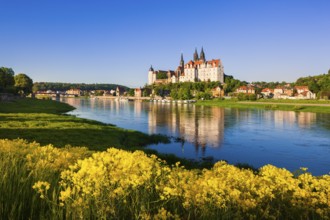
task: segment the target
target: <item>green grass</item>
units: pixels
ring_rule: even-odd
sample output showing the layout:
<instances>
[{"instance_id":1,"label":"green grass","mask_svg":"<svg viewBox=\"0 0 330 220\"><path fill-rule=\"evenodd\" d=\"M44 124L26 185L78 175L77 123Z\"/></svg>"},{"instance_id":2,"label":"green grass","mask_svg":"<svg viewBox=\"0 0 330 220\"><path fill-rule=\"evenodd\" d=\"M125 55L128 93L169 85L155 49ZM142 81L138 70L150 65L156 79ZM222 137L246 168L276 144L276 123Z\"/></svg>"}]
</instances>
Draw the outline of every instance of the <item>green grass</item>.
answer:
<instances>
[{"instance_id":1,"label":"green grass","mask_svg":"<svg viewBox=\"0 0 330 220\"><path fill-rule=\"evenodd\" d=\"M25 139L31 142L35 141L43 145L52 144L57 147L64 147L68 145L73 146L84 146L92 150L104 150L109 147L126 148L124 149L135 148L140 148L149 144L163 142L168 142L168 138L161 135L148 135L141 132L119 128L113 125L106 124L91 120L83 119L67 115L59 114L74 108L64 103L48 100L26 99L20 99L13 102L1 103L0 112L0 139L13 139L20 138Z\"/></svg>"},{"instance_id":2,"label":"green grass","mask_svg":"<svg viewBox=\"0 0 330 220\"><path fill-rule=\"evenodd\" d=\"M35 99L25 98L21 98L6 102L1 102L0 100L0 113L46 113L55 114L64 113L75 109L75 108L65 103L58 102L50 100Z\"/></svg>"},{"instance_id":3,"label":"green grass","mask_svg":"<svg viewBox=\"0 0 330 220\"><path fill-rule=\"evenodd\" d=\"M274 100L268 101L270 100L254 101L246 101L242 102L235 100L212 100L208 101L198 101L195 105L212 106L224 107L233 108L245 108L260 109L273 110L296 111L303 112L326 113L330 113L330 106L325 106L330 104L330 102L326 101L308 100ZM311 104L316 106L308 106Z\"/></svg>"}]
</instances>

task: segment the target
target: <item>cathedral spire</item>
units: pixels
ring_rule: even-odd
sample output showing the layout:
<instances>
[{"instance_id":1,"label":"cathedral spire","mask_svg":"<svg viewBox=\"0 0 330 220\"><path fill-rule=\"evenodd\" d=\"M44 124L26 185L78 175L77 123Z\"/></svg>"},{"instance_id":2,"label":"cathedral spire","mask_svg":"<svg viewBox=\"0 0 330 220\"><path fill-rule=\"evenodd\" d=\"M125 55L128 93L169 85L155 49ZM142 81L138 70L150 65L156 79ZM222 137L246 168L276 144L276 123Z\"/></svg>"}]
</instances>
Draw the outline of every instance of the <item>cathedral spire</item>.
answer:
<instances>
[{"instance_id":1,"label":"cathedral spire","mask_svg":"<svg viewBox=\"0 0 330 220\"><path fill-rule=\"evenodd\" d=\"M205 56L205 54L203 50L203 47L202 47L200 55L200 60L204 61L205 62L206 61Z\"/></svg>"},{"instance_id":2,"label":"cathedral spire","mask_svg":"<svg viewBox=\"0 0 330 220\"><path fill-rule=\"evenodd\" d=\"M197 50L197 48L195 48L195 52L193 58L194 56L194 61L198 61L199 60Z\"/></svg>"},{"instance_id":3,"label":"cathedral spire","mask_svg":"<svg viewBox=\"0 0 330 220\"><path fill-rule=\"evenodd\" d=\"M180 65L182 68L184 65L183 54L181 52L181 56Z\"/></svg>"}]
</instances>

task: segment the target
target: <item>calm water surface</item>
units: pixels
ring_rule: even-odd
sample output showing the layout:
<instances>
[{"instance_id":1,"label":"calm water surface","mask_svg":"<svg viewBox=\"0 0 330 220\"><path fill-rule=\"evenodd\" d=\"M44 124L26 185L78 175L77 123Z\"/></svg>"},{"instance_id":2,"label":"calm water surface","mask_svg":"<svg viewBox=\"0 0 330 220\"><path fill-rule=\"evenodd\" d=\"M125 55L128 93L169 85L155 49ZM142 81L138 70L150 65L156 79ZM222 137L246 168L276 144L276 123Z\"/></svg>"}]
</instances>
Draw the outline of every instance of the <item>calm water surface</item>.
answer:
<instances>
[{"instance_id":1,"label":"calm water surface","mask_svg":"<svg viewBox=\"0 0 330 220\"><path fill-rule=\"evenodd\" d=\"M154 145L148 147L164 153L172 153L180 157L192 159L199 159L210 156L218 160L226 160L230 163L247 163L256 167L271 164L294 171L302 167L306 167L315 175L328 174L330 170L330 114L302 113L287 111L260 110L211 107L159 103L118 101L110 99L83 99L70 98L62 100L78 108L70 113L79 117L97 120L106 123L111 123L123 128L137 130L151 134L158 133L182 138L186 141Z\"/></svg>"}]
</instances>

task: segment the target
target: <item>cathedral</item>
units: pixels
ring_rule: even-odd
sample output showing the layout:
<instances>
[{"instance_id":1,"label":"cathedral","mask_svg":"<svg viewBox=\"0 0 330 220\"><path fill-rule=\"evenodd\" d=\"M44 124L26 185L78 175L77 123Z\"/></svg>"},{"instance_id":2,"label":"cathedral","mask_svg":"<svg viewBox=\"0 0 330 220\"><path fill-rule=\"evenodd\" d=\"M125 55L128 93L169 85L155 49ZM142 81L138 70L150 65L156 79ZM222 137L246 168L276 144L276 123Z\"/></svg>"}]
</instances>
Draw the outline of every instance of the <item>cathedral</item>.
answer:
<instances>
[{"instance_id":1,"label":"cathedral","mask_svg":"<svg viewBox=\"0 0 330 220\"><path fill-rule=\"evenodd\" d=\"M156 84L160 84L184 82L195 82L214 81L218 81L222 83L224 82L224 69L220 59L214 59L207 61L205 57L205 54L202 47L199 57L196 48L193 56L193 60L190 60L188 63L184 64L183 53L181 56L180 64L175 71L171 70L166 71L160 70L154 70L152 66L150 68L148 74L148 85Z\"/></svg>"}]
</instances>

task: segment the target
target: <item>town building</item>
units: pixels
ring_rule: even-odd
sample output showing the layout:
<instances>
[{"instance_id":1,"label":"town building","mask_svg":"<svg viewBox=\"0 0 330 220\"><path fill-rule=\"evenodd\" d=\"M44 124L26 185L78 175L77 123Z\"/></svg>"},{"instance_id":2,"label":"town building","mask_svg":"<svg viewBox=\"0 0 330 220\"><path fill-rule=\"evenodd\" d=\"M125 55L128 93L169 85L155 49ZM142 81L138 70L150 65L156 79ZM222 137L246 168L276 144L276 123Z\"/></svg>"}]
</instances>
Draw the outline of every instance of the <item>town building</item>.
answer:
<instances>
[{"instance_id":1,"label":"town building","mask_svg":"<svg viewBox=\"0 0 330 220\"><path fill-rule=\"evenodd\" d=\"M287 86L277 86L274 90L274 98L277 99L290 99L288 98L292 97L293 93L293 89Z\"/></svg>"},{"instance_id":2,"label":"town building","mask_svg":"<svg viewBox=\"0 0 330 220\"><path fill-rule=\"evenodd\" d=\"M263 90L262 88L261 94L262 94L266 97L272 97L274 93L274 90L269 88L264 88Z\"/></svg>"},{"instance_id":3,"label":"town building","mask_svg":"<svg viewBox=\"0 0 330 220\"><path fill-rule=\"evenodd\" d=\"M69 89L71 90L67 90L66 93L65 91L66 95L73 96L81 96L82 94L82 90L78 89Z\"/></svg>"},{"instance_id":4,"label":"town building","mask_svg":"<svg viewBox=\"0 0 330 220\"><path fill-rule=\"evenodd\" d=\"M295 89L297 93L295 95L296 98L299 99L316 99L316 94L310 91L308 87L309 86L295 86L294 89Z\"/></svg>"},{"instance_id":5,"label":"town building","mask_svg":"<svg viewBox=\"0 0 330 220\"><path fill-rule=\"evenodd\" d=\"M205 54L202 47L199 57L196 48L193 56L193 60L191 60L185 64L182 53L181 56L180 64L175 71L173 70L163 71L165 70L154 70L152 66L150 68L148 74L148 85L163 83L161 84L184 82L191 82L218 81L223 84L224 80L224 69L222 63L220 59L214 59L207 61L205 57Z\"/></svg>"},{"instance_id":6,"label":"town building","mask_svg":"<svg viewBox=\"0 0 330 220\"><path fill-rule=\"evenodd\" d=\"M223 97L224 95L224 90L220 88L222 87L218 86L216 87L211 90L213 98L214 97Z\"/></svg>"},{"instance_id":7,"label":"town building","mask_svg":"<svg viewBox=\"0 0 330 220\"><path fill-rule=\"evenodd\" d=\"M136 98L147 97L151 94L152 90L151 92L151 89L145 88L141 89L143 88L135 88L134 91L134 95Z\"/></svg>"},{"instance_id":8,"label":"town building","mask_svg":"<svg viewBox=\"0 0 330 220\"><path fill-rule=\"evenodd\" d=\"M255 88L253 86L249 85L250 86L240 86L240 87L236 89L236 93L252 94L255 94Z\"/></svg>"},{"instance_id":9,"label":"town building","mask_svg":"<svg viewBox=\"0 0 330 220\"><path fill-rule=\"evenodd\" d=\"M125 95L126 91L121 87L117 86L116 89L116 96L120 96Z\"/></svg>"}]
</instances>

